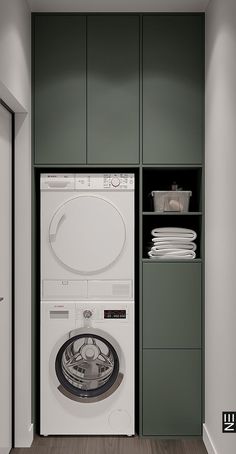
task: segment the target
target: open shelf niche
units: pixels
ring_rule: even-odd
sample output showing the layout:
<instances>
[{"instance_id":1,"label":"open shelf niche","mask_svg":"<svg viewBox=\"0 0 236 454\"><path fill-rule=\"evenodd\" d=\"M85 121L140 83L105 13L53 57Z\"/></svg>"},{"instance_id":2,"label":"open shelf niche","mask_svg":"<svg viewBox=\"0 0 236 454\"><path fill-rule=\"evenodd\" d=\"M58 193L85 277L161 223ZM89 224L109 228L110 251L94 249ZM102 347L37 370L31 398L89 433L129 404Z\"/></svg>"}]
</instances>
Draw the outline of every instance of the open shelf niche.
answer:
<instances>
[{"instance_id":1,"label":"open shelf niche","mask_svg":"<svg viewBox=\"0 0 236 454\"><path fill-rule=\"evenodd\" d=\"M149 212L153 213L153 199L151 193L156 190L171 190L171 187L174 182L185 191L192 191L192 196L190 197L189 214L194 213L201 214L202 208L202 193L201 189L202 181L202 169L198 167L192 168L183 167L183 168L170 167L162 168L143 168L143 212ZM180 212L175 214L181 214Z\"/></svg>"},{"instance_id":2,"label":"open shelf niche","mask_svg":"<svg viewBox=\"0 0 236 454\"><path fill-rule=\"evenodd\" d=\"M202 182L202 167L191 167L164 167L155 168L143 168L143 256L143 260L149 259L148 252L152 246L152 236L151 232L154 228L167 227L177 227L190 229L195 231L197 235L195 242L197 246L196 253L196 260L200 260L202 257ZM189 212L163 212L159 213L154 211L152 191L159 190L171 190L171 186L174 182L185 191L192 191L192 196L190 197Z\"/></svg>"}]
</instances>

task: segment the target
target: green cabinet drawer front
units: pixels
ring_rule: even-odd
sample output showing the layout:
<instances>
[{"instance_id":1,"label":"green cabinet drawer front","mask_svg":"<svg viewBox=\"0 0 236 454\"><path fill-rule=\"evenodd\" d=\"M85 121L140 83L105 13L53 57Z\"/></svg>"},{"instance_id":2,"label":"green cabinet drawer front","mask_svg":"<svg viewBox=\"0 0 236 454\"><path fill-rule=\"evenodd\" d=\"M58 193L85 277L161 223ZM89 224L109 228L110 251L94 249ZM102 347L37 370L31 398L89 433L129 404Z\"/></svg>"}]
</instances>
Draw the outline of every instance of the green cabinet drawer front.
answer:
<instances>
[{"instance_id":1,"label":"green cabinet drawer front","mask_svg":"<svg viewBox=\"0 0 236 454\"><path fill-rule=\"evenodd\" d=\"M190 435L201 435L201 350L156 350L144 350L143 355L143 435L185 436Z\"/></svg>"},{"instance_id":2,"label":"green cabinet drawer front","mask_svg":"<svg viewBox=\"0 0 236 454\"><path fill-rule=\"evenodd\" d=\"M144 348L201 348L201 263L145 263L143 266L143 344Z\"/></svg>"},{"instance_id":3,"label":"green cabinet drawer front","mask_svg":"<svg viewBox=\"0 0 236 454\"><path fill-rule=\"evenodd\" d=\"M86 162L86 126L85 122L86 112L86 68L85 17L81 16L46 15L35 17L34 47L35 53L34 67L35 79L35 160L37 164L73 164Z\"/></svg>"},{"instance_id":4,"label":"green cabinet drawer front","mask_svg":"<svg viewBox=\"0 0 236 454\"><path fill-rule=\"evenodd\" d=\"M88 142L88 163L95 164L106 163L110 164L117 163L139 163L139 16L112 16L89 16L87 20L87 122Z\"/></svg>"},{"instance_id":5,"label":"green cabinet drawer front","mask_svg":"<svg viewBox=\"0 0 236 454\"><path fill-rule=\"evenodd\" d=\"M143 20L143 163L148 164L200 164L202 160L203 145L204 109L204 18L199 15L159 15L157 16L145 16Z\"/></svg>"}]
</instances>

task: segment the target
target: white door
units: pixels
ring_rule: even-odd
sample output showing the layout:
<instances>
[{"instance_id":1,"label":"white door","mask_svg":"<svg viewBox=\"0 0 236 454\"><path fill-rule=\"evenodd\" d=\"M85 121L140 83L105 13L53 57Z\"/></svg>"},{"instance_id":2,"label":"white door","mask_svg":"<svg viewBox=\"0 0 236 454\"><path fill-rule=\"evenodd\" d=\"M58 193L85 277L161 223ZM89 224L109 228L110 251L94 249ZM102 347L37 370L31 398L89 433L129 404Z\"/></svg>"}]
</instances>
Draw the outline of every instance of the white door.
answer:
<instances>
[{"instance_id":1,"label":"white door","mask_svg":"<svg viewBox=\"0 0 236 454\"><path fill-rule=\"evenodd\" d=\"M95 274L105 270L113 264L119 257L124 247L126 238L126 231L124 219L121 214L113 203L101 197L92 195L80 195L69 200L59 207L52 218L49 229L49 240L53 251L58 260L67 268L75 272L83 274Z\"/></svg>"},{"instance_id":2,"label":"white door","mask_svg":"<svg viewBox=\"0 0 236 454\"><path fill-rule=\"evenodd\" d=\"M10 451L12 443L12 347L12 189L12 116L0 103L0 343L1 361L0 384L0 454L6 454Z\"/></svg>"}]
</instances>

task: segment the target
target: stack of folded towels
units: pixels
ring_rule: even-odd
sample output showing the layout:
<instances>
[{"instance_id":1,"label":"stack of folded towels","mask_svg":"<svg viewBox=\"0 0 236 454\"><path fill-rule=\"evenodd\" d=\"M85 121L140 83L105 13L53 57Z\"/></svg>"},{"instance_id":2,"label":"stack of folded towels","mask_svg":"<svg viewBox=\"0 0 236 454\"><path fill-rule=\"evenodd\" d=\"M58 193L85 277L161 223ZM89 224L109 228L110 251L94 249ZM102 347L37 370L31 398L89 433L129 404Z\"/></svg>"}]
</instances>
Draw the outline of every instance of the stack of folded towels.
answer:
<instances>
[{"instance_id":1,"label":"stack of folded towels","mask_svg":"<svg viewBox=\"0 0 236 454\"><path fill-rule=\"evenodd\" d=\"M196 256L196 245L194 242L197 236L196 232L193 230L183 228L167 227L165 228L157 228L153 229L151 233L153 237L152 242L152 246L148 254L151 259L194 259Z\"/></svg>"}]
</instances>

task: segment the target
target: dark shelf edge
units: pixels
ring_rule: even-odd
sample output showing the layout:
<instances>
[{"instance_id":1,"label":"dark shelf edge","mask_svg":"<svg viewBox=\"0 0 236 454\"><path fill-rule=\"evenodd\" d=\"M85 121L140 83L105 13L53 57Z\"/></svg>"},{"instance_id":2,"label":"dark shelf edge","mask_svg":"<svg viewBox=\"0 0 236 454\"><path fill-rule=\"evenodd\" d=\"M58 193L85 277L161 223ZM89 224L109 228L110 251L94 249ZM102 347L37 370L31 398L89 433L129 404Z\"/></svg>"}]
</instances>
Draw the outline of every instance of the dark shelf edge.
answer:
<instances>
[{"instance_id":1,"label":"dark shelf edge","mask_svg":"<svg viewBox=\"0 0 236 454\"><path fill-rule=\"evenodd\" d=\"M192 168L193 169L201 169L204 167L203 164L142 164L142 167L146 169L186 169Z\"/></svg>"},{"instance_id":2,"label":"dark shelf edge","mask_svg":"<svg viewBox=\"0 0 236 454\"><path fill-rule=\"evenodd\" d=\"M145 215L158 216L172 216L170 215L179 216L192 216L190 215L197 216L202 216L203 214L203 212L202 211L196 212L158 212L146 211L141 214Z\"/></svg>"},{"instance_id":3,"label":"dark shelf edge","mask_svg":"<svg viewBox=\"0 0 236 454\"><path fill-rule=\"evenodd\" d=\"M172 260L170 259L156 260L147 258L143 258L141 259L143 263L202 263L202 259L200 258L192 259L183 259L185 260L179 259Z\"/></svg>"},{"instance_id":4,"label":"dark shelf edge","mask_svg":"<svg viewBox=\"0 0 236 454\"><path fill-rule=\"evenodd\" d=\"M140 168L140 164L34 164L33 167L37 169L38 168L86 168L135 168Z\"/></svg>"},{"instance_id":5,"label":"dark shelf edge","mask_svg":"<svg viewBox=\"0 0 236 454\"><path fill-rule=\"evenodd\" d=\"M147 165L139 163L131 164L107 164L103 163L95 164L55 164L51 163L47 164L39 164L33 163L33 167L37 168L52 167L59 167L57 168L64 167L86 167L127 167L127 168L131 167L135 167L139 168L140 167L146 169L192 169L199 169L204 168L202 164L168 164L169 165L162 164L164 165L149 164Z\"/></svg>"}]
</instances>

